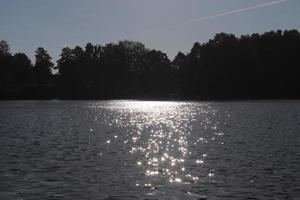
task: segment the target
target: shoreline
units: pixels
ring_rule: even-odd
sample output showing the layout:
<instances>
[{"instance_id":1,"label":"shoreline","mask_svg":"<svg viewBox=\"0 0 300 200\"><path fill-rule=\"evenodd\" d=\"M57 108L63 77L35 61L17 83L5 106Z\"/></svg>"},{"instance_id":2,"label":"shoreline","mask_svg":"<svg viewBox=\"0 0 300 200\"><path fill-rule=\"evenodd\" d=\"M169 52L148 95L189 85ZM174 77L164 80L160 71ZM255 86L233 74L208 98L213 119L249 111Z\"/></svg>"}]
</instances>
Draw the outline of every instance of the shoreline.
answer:
<instances>
[{"instance_id":1,"label":"shoreline","mask_svg":"<svg viewBox=\"0 0 300 200\"><path fill-rule=\"evenodd\" d=\"M126 101L172 101L176 102L178 101L197 102L201 101L204 102L236 102L263 101L299 101L300 99L300 98L222 98L171 98L15 98L6 98L8 99L3 98L5 99L0 99L0 102L9 101L75 101Z\"/></svg>"}]
</instances>

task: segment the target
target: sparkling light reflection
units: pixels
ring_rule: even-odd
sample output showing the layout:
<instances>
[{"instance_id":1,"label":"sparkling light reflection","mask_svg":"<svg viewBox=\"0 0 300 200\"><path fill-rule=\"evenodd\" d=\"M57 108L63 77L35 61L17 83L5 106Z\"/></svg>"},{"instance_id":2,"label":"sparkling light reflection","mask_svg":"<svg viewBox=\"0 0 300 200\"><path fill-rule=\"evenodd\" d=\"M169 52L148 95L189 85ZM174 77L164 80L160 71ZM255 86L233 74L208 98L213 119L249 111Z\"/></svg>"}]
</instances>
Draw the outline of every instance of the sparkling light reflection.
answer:
<instances>
[{"instance_id":1,"label":"sparkling light reflection","mask_svg":"<svg viewBox=\"0 0 300 200\"><path fill-rule=\"evenodd\" d=\"M199 103L194 107L192 103L176 102L154 101L122 101L117 103L113 102L110 108L112 112L117 113L117 117L107 123L111 126L116 126L121 128L126 132L127 136L122 143L129 146L129 153L133 156L137 157L136 165L151 182L151 178L160 178L166 180L170 183L194 183L199 181L200 177L191 173L190 168L195 166L202 168L205 164L205 160L208 155L204 152L191 152L191 146L205 144L216 139L214 137L223 136L222 132L218 131L218 123L213 123L207 115L215 115L216 111L207 104L199 107ZM199 134L199 137L191 136L191 132L197 115L198 120L201 115L200 126L205 130L209 129L213 131L212 137L204 137L203 134ZM214 177L213 169L205 173L208 178ZM143 187L152 187L151 183L145 183ZM107 138L106 143L111 143L113 138ZM115 134L114 139L120 138Z\"/></svg>"}]
</instances>

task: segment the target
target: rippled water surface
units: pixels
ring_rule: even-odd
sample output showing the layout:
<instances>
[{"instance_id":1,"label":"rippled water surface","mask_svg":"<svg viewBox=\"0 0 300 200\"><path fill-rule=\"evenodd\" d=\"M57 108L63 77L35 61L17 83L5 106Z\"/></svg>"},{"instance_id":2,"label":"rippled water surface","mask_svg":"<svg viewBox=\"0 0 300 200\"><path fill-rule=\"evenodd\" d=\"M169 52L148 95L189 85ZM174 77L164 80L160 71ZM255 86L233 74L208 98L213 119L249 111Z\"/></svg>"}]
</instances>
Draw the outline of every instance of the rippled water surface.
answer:
<instances>
[{"instance_id":1,"label":"rippled water surface","mask_svg":"<svg viewBox=\"0 0 300 200\"><path fill-rule=\"evenodd\" d=\"M39 199L144 199L300 199L300 138L300 101L279 101L227 102L177 102L155 101L15 101L7 102L0 102L0 199L32 200Z\"/></svg>"}]
</instances>

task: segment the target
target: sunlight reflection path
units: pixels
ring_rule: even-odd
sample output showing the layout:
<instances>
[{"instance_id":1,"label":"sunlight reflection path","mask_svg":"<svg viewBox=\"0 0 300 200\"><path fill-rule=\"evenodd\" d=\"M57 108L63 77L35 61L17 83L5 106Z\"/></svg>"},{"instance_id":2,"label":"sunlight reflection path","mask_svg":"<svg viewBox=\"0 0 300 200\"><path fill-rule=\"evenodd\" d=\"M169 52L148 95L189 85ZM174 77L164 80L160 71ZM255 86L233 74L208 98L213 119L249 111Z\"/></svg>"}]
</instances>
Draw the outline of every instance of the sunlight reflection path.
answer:
<instances>
[{"instance_id":1,"label":"sunlight reflection path","mask_svg":"<svg viewBox=\"0 0 300 200\"><path fill-rule=\"evenodd\" d=\"M189 139L192 129L192 124L201 114L201 125L205 129L209 127L212 129L217 129L217 125L211 122L208 115L215 115L216 111L210 107L208 103L205 103L201 106L193 106L193 103L156 101L122 101L117 103L113 102L109 108L112 112L116 112L118 117L114 117L111 122L107 122L112 126L116 126L128 131L128 135L123 142L130 147L129 153L135 155L140 159L136 161L136 165L143 171L144 175L151 178L151 180L164 179L171 183L193 183L198 181L199 177L192 174L189 170L189 165L204 165L206 154L194 156L190 149L191 145L195 145L208 142L203 136L193 140ZM209 177L215 176L211 170L208 174ZM151 187L151 183L145 183L144 187ZM105 142L110 143L110 139Z\"/></svg>"}]
</instances>

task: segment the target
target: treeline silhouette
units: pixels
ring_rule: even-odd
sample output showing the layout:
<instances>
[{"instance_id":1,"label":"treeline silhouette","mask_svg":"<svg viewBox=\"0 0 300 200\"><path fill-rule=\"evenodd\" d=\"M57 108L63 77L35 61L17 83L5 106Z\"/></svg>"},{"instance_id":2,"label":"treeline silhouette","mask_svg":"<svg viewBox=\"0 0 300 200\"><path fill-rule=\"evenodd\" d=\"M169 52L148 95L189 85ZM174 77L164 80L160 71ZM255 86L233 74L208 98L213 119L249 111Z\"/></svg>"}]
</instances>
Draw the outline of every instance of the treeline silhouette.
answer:
<instances>
[{"instance_id":1,"label":"treeline silhouette","mask_svg":"<svg viewBox=\"0 0 300 200\"><path fill-rule=\"evenodd\" d=\"M143 43L132 41L121 41L117 44L109 43L104 46L88 43L84 48L77 46L73 48L66 47L61 50L60 58L55 66L50 56L44 48L40 47L35 51L35 64L23 53L11 54L7 41L0 41L0 99L106 99L139 98L178 99L241 99L300 98L300 53L300 33L296 30L289 30L283 31L279 30L260 34L244 35L237 37L232 34L220 33L206 43L201 44L196 42L189 53L185 54L180 51L172 62L166 54L160 51L146 48Z\"/></svg>"}]
</instances>

